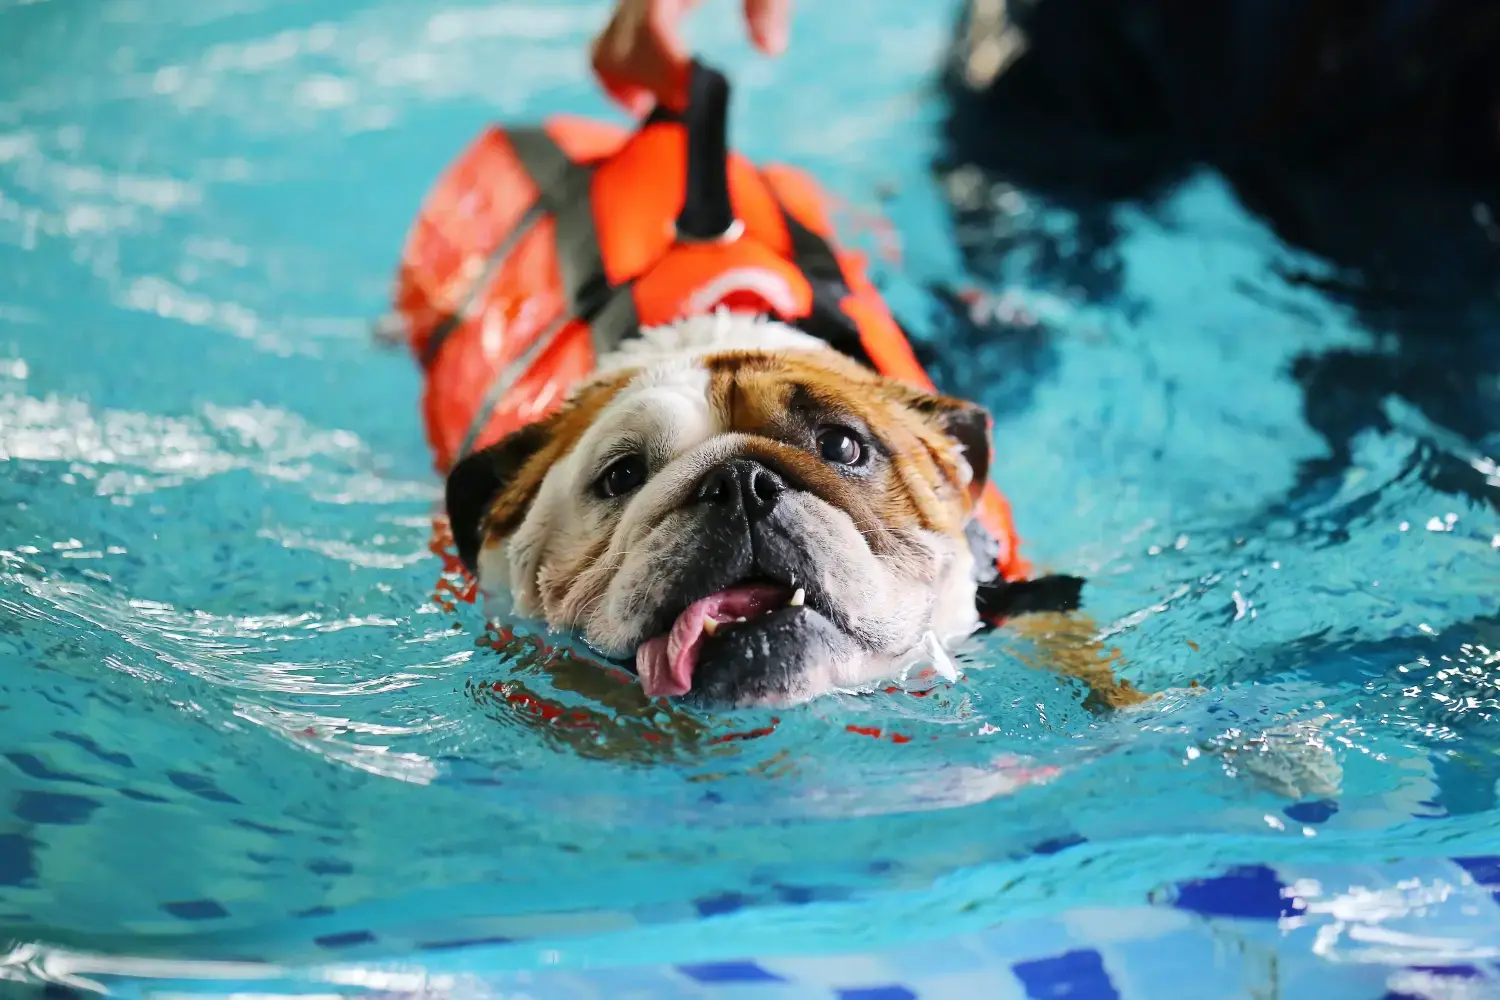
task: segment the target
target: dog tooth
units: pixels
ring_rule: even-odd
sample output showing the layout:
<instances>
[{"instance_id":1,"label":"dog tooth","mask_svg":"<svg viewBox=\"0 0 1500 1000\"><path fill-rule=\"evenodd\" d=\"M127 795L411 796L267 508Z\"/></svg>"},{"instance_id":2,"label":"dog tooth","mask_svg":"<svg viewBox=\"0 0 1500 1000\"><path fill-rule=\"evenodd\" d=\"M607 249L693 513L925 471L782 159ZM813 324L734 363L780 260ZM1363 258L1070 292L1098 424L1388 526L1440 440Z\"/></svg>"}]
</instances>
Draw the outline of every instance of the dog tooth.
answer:
<instances>
[{"instance_id":1,"label":"dog tooth","mask_svg":"<svg viewBox=\"0 0 1500 1000\"><path fill-rule=\"evenodd\" d=\"M800 607L804 605L805 601L805 589L800 587L796 589L789 602L789 606L794 607Z\"/></svg>"},{"instance_id":2,"label":"dog tooth","mask_svg":"<svg viewBox=\"0 0 1500 1000\"><path fill-rule=\"evenodd\" d=\"M719 624L715 619L709 617L704 619L703 630L707 635L712 636L716 634Z\"/></svg>"},{"instance_id":3,"label":"dog tooth","mask_svg":"<svg viewBox=\"0 0 1500 1000\"><path fill-rule=\"evenodd\" d=\"M742 616L735 619L737 623L743 623L747 621L747 618Z\"/></svg>"}]
</instances>

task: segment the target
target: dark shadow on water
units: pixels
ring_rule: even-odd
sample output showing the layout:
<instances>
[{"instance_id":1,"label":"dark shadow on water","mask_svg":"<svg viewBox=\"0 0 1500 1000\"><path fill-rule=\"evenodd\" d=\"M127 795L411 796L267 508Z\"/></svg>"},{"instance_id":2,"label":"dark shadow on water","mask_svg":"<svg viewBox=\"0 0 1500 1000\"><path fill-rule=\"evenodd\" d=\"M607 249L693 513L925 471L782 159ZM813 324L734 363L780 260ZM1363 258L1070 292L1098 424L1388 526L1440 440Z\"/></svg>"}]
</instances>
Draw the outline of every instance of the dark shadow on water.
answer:
<instances>
[{"instance_id":1,"label":"dark shadow on water","mask_svg":"<svg viewBox=\"0 0 1500 1000\"><path fill-rule=\"evenodd\" d=\"M965 398L982 400L997 421L1029 408L1035 391L1055 369L1059 359L1048 325L1031 317L998 318L951 286L933 283L926 288L930 310L928 316L903 318L921 320L906 330L914 352L922 366L943 390Z\"/></svg>"},{"instance_id":2,"label":"dark shadow on water","mask_svg":"<svg viewBox=\"0 0 1500 1000\"><path fill-rule=\"evenodd\" d=\"M988 183L1009 184L1076 219L1072 227L1009 230L1000 211L984 199L960 200L953 210L966 265L980 280L993 280L1010 261L1010 276L1134 312L1142 305L1124 300L1116 208L1125 204L1150 215L1184 177L1207 166L1220 172L1243 203L1289 245L1328 264L1315 273L1279 263L1281 281L1316 288L1327 300L1350 309L1377 341L1369 350L1332 346L1296 357L1288 373L1302 389L1305 420L1326 440L1329 456L1306 465L1287 502L1293 503L1348 467L1357 435L1387 429L1386 399L1399 396L1429 420L1482 449L1500 450L1500 6L1436 0L1409 24L1381 3L1220 0L1178 5L1161 0L1034 0L1010 3L1009 22L966 16L958 27L946 91L945 151L935 168L947 180L976 168ZM1432 486L1479 496L1479 476L1448 476ZM999 61L1004 69L974 86Z\"/></svg>"}]
</instances>

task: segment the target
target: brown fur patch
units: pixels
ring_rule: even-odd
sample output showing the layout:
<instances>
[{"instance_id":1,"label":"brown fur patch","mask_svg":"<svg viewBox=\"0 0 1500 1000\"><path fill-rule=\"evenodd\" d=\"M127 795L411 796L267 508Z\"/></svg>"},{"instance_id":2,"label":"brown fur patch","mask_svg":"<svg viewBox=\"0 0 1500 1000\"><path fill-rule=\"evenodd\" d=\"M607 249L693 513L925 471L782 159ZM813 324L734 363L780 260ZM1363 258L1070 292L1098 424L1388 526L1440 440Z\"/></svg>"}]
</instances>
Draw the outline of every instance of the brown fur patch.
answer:
<instances>
[{"instance_id":1,"label":"brown fur patch","mask_svg":"<svg viewBox=\"0 0 1500 1000\"><path fill-rule=\"evenodd\" d=\"M579 595L578 590L582 571L598 562L603 556L611 543L613 533L600 536L586 547L575 552L566 553L561 559L554 551L549 550L547 558L543 560L538 581L538 588L545 610L549 615L562 613L565 604L575 604L598 595L592 594Z\"/></svg>"},{"instance_id":2,"label":"brown fur patch","mask_svg":"<svg viewBox=\"0 0 1500 1000\"><path fill-rule=\"evenodd\" d=\"M494 498L481 524L481 538L490 543L510 535L520 526L548 471L555 463L565 458L594 422L598 415L633 378L634 372L626 370L592 382L577 391L564 406L550 417L517 433L540 433L543 443L525 462Z\"/></svg>"},{"instance_id":3,"label":"brown fur patch","mask_svg":"<svg viewBox=\"0 0 1500 1000\"><path fill-rule=\"evenodd\" d=\"M1094 638L1096 626L1086 616L1075 614L1036 613L1019 617L1008 623L1011 630L1032 641L1038 656L1034 659L1022 653L1019 658L1029 666L1053 670L1082 681L1088 690L1083 706L1093 711L1123 708L1143 701L1148 697L1125 680L1117 678L1114 671L1123 656L1117 648L1105 647Z\"/></svg>"},{"instance_id":4,"label":"brown fur patch","mask_svg":"<svg viewBox=\"0 0 1500 1000\"><path fill-rule=\"evenodd\" d=\"M835 354L728 352L709 357L710 405L724 428L764 439L753 448L801 480L802 487L846 511L874 542L885 531L918 528L960 536L978 490L964 488L959 447L943 428L943 413L969 405L940 395L922 393ZM855 480L840 474L809 449L809 420L829 424L846 423L875 437L885 457L871 479Z\"/></svg>"}]
</instances>

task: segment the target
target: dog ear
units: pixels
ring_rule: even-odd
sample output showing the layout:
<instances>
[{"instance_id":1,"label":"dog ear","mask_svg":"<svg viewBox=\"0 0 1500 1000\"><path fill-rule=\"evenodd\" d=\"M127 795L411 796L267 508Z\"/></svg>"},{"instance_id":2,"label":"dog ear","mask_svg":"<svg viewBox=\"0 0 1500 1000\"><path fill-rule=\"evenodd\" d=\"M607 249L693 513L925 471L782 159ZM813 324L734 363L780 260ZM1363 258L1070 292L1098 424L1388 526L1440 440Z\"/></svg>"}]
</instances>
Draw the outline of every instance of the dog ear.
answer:
<instances>
[{"instance_id":1,"label":"dog ear","mask_svg":"<svg viewBox=\"0 0 1500 1000\"><path fill-rule=\"evenodd\" d=\"M499 498L522 483L526 466L541 453L552 440L551 421L543 421L522 427L497 443L470 455L458 462L448 474L446 485L446 505L452 533L462 562L472 575L477 572L477 560L487 521L502 531L513 530L540 484L541 475L525 477L530 483L519 496L507 497L506 509L511 513L499 524L492 515L502 514L496 509Z\"/></svg>"},{"instance_id":2,"label":"dog ear","mask_svg":"<svg viewBox=\"0 0 1500 1000\"><path fill-rule=\"evenodd\" d=\"M978 404L938 393L920 393L910 402L914 409L932 419L947 436L956 442L971 471L971 479L967 486L970 497L977 502L987 483L992 457L991 433L992 419L988 410Z\"/></svg>"},{"instance_id":3,"label":"dog ear","mask_svg":"<svg viewBox=\"0 0 1500 1000\"><path fill-rule=\"evenodd\" d=\"M635 370L626 368L591 381L575 389L560 408L541 420L525 425L497 443L464 458L449 472L446 487L446 503L453 535L460 557L471 574L476 573L478 557L486 535L508 536L521 525L551 466L566 455L591 425L596 416L635 375Z\"/></svg>"}]
</instances>

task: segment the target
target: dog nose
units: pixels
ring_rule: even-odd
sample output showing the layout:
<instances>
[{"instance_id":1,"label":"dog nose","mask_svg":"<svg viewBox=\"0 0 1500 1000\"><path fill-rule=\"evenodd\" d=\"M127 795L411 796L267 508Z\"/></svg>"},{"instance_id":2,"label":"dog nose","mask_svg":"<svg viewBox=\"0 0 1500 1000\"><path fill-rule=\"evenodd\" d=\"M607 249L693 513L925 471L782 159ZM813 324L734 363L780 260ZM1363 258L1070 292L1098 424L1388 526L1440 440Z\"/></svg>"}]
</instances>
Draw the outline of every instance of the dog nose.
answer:
<instances>
[{"instance_id":1,"label":"dog nose","mask_svg":"<svg viewBox=\"0 0 1500 1000\"><path fill-rule=\"evenodd\" d=\"M776 473L759 462L742 458L728 461L714 467L700 481L694 495L695 503L729 507L737 506L743 509L748 519L754 521L770 515L780 497L788 489L785 481Z\"/></svg>"}]
</instances>

